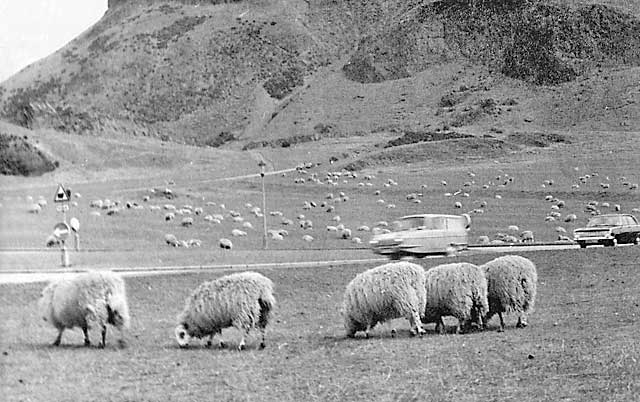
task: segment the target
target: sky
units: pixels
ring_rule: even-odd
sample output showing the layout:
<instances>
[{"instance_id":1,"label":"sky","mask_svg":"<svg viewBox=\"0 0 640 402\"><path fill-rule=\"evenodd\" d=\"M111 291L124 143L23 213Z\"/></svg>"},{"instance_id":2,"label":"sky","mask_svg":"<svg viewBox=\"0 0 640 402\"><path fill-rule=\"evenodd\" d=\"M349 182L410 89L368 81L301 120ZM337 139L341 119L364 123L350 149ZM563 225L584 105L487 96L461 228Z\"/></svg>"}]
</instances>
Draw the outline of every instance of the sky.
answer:
<instances>
[{"instance_id":1,"label":"sky","mask_svg":"<svg viewBox=\"0 0 640 402\"><path fill-rule=\"evenodd\" d=\"M28 65L56 51L91 26L100 19L107 9L107 0L0 0L0 82L6 79Z\"/></svg>"}]
</instances>

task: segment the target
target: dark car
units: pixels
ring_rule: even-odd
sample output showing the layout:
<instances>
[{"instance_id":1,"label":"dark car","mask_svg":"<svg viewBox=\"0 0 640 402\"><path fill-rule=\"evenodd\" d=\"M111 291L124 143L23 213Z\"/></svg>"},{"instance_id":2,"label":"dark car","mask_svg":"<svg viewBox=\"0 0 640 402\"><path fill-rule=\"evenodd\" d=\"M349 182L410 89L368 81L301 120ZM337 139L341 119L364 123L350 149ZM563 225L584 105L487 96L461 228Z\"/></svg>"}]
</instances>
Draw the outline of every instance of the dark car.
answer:
<instances>
[{"instance_id":1,"label":"dark car","mask_svg":"<svg viewBox=\"0 0 640 402\"><path fill-rule=\"evenodd\" d=\"M627 214L608 214L606 215L599 215L591 218L585 228L579 228L574 230L574 239L582 249L590 245L601 245L613 247L619 244L640 244L640 226L637 220L634 216Z\"/></svg>"}]
</instances>

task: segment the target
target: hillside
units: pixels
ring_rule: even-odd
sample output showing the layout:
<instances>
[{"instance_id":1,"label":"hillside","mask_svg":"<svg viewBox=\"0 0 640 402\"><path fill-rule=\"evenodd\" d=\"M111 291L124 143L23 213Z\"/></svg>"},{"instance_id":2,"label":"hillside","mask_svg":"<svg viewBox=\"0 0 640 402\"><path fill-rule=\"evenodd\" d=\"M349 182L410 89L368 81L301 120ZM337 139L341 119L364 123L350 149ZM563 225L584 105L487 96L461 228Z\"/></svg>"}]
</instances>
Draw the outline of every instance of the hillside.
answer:
<instances>
[{"instance_id":1,"label":"hillside","mask_svg":"<svg viewBox=\"0 0 640 402\"><path fill-rule=\"evenodd\" d=\"M32 65L0 84L0 110L4 119L28 128L50 128L76 134L145 136L194 145L235 148L279 147L326 138L342 138L382 132L430 131L456 129L471 134L507 135L520 131L577 129L638 131L640 106L639 68L640 57L639 1L568 2L530 1L336 1L174 1L170 2L113 0L102 20L54 54Z\"/></svg>"}]
</instances>

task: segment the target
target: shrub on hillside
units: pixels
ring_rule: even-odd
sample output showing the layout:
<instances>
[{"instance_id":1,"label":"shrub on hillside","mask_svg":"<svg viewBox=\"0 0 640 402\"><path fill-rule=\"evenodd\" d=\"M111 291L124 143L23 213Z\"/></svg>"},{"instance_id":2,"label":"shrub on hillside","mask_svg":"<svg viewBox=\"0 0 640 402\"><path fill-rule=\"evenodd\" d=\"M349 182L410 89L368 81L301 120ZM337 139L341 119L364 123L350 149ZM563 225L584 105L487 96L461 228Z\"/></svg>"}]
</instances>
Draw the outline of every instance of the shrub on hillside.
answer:
<instances>
[{"instance_id":1,"label":"shrub on hillside","mask_svg":"<svg viewBox=\"0 0 640 402\"><path fill-rule=\"evenodd\" d=\"M47 172L52 171L58 166L58 162L52 162L39 150L33 146L27 141L27 137L20 137L3 133L0 133L0 174L5 175L14 175L33 176L40 175Z\"/></svg>"}]
</instances>

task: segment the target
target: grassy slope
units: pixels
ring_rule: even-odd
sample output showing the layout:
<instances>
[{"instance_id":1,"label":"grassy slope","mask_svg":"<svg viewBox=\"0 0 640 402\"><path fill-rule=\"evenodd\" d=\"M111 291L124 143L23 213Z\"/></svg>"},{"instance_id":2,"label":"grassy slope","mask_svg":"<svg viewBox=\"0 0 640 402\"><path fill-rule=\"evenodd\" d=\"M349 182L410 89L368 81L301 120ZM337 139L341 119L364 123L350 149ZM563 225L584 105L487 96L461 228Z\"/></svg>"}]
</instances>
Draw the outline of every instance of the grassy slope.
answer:
<instances>
[{"instance_id":1,"label":"grassy slope","mask_svg":"<svg viewBox=\"0 0 640 402\"><path fill-rule=\"evenodd\" d=\"M218 275L206 274L127 279L132 321L128 349L115 349L115 333L109 332L107 350L82 348L80 331L67 331L61 348L48 347L56 332L38 318L35 303L42 285L1 286L0 301L3 337L0 341L3 390L6 400L132 400L183 401L211 398L237 400L405 400L422 399L470 401L487 399L532 401L547 400L633 400L638 392L638 352L636 344L639 275L634 265L639 249L631 248L595 249L523 254L537 263L539 275L538 299L528 329L514 329L515 317L507 316L508 329L503 334L495 331L498 322L490 322L491 330L463 335L435 335L432 324L422 339L409 337L406 320L393 322L400 332L394 340L390 338L391 323L376 328L371 339L345 340L339 311L343 290L349 280L366 267L279 270L263 272L276 283L277 308L267 335L267 349L259 351L253 338L246 352L202 348L197 342L188 350L178 349L173 338L174 320L191 288ZM229 329L223 334L232 346L238 343L238 333ZM493 256L474 256L470 262L483 263Z\"/></svg>"}]
</instances>

